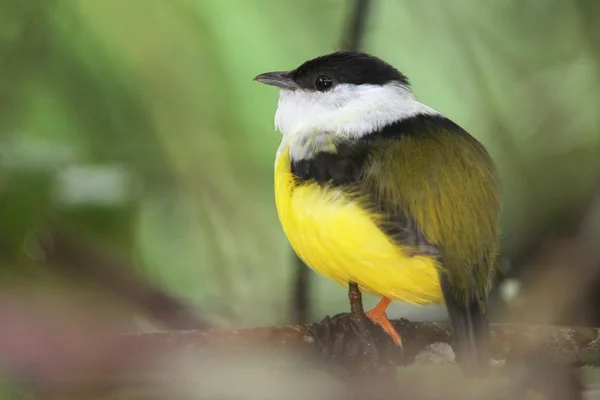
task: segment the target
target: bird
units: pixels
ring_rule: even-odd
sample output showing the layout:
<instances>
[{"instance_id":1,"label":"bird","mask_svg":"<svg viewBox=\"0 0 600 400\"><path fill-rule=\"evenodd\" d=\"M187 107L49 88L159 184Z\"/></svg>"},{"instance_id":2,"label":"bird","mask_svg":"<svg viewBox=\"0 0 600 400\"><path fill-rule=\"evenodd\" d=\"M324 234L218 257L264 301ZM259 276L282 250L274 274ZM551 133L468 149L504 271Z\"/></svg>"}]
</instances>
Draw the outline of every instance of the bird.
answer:
<instances>
[{"instance_id":1,"label":"bird","mask_svg":"<svg viewBox=\"0 0 600 400\"><path fill-rule=\"evenodd\" d=\"M487 299L499 254L501 203L501 182L494 161L484 146L464 129L435 109L417 100L406 75L379 57L364 52L338 51L308 60L293 70L262 73L255 77L255 81L279 88L279 98L274 120L275 129L281 132L281 141L275 156L274 177L275 204L282 229L295 252L315 272L344 286L357 285L359 290L380 297L380 302L365 315L385 331L397 346L402 346L402 338L388 318L386 310L392 301L416 305L445 305L448 312L457 361L467 375L485 375L490 367L489 330Z\"/></svg>"}]
</instances>

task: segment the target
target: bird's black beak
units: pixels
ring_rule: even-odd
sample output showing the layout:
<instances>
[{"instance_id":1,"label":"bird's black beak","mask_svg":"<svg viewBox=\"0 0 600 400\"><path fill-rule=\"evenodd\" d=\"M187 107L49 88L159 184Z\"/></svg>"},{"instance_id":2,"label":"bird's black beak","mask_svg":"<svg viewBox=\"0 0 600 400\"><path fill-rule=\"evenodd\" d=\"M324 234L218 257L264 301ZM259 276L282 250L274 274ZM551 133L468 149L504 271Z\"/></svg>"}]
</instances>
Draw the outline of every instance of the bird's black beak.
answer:
<instances>
[{"instance_id":1,"label":"bird's black beak","mask_svg":"<svg viewBox=\"0 0 600 400\"><path fill-rule=\"evenodd\" d=\"M290 73L286 71L281 71L279 72L269 72L261 74L255 77L254 80L265 84L275 86L281 88L281 89L294 90L298 88L298 86L293 80Z\"/></svg>"}]
</instances>

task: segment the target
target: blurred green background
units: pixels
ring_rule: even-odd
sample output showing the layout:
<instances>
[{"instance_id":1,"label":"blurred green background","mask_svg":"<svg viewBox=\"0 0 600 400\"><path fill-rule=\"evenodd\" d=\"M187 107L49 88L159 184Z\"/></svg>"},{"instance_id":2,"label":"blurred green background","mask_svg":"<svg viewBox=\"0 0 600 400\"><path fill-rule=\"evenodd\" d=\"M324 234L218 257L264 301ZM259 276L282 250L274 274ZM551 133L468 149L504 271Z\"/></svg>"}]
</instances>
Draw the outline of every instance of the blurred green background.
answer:
<instances>
[{"instance_id":1,"label":"blurred green background","mask_svg":"<svg viewBox=\"0 0 600 400\"><path fill-rule=\"evenodd\" d=\"M98 308L122 307L119 299L127 298L134 307L126 317L138 329L156 325L148 305L168 299L197 311L199 316L221 326L247 326L292 323L296 263L278 222L272 192L272 169L280 135L272 127L278 92L251 81L258 73L293 68L309 58L339 49L354 2L343 0L2 0L0 4L0 264L4 288L38 298L76 294ZM367 21L364 49L392 63L409 76L418 97L464 127L485 144L497 162L504 182L503 275L516 271L548 235L573 226L596 197L600 184L600 32L597 0L496 1L460 0L375 0ZM346 290L309 272L310 320L347 310ZM55 260L40 247L40 239L52 250L63 231L69 234L65 247L80 250L79 241L94 245L95 253L64 251ZM394 312L414 318L440 317L435 310L396 307ZM120 260L109 267L103 256ZM127 281L139 285L128 294Z\"/></svg>"}]
</instances>

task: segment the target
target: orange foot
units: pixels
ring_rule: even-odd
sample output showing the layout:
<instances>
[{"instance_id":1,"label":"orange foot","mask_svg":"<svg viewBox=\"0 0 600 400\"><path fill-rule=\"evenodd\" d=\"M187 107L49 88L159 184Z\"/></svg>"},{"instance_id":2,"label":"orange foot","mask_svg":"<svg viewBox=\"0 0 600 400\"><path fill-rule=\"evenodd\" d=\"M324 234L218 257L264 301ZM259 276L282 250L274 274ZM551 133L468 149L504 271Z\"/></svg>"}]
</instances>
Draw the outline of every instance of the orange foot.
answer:
<instances>
[{"instance_id":1,"label":"orange foot","mask_svg":"<svg viewBox=\"0 0 600 400\"><path fill-rule=\"evenodd\" d=\"M366 312L366 316L374 323L380 325L383 330L390 336L395 344L402 347L402 341L401 337L387 317L385 312L391 301L389 298L383 297L376 307L370 311Z\"/></svg>"}]
</instances>

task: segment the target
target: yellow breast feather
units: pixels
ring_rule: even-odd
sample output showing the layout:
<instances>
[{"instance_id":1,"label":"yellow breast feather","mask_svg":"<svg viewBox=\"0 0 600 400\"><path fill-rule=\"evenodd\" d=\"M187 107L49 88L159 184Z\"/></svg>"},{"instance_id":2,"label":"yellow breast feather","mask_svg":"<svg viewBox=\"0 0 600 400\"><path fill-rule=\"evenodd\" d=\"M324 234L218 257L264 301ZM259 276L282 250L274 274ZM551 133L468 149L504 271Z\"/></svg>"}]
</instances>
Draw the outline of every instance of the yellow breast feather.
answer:
<instances>
[{"instance_id":1,"label":"yellow breast feather","mask_svg":"<svg viewBox=\"0 0 600 400\"><path fill-rule=\"evenodd\" d=\"M388 237L376 223L382 217L370 210L358 199L339 188L319 185L313 181L298 182L291 171L289 148L282 148L278 155L275 168L275 196L278 213L284 231L294 250L307 265L318 273L345 286L351 281L356 282L363 290L377 295L412 304L443 303L443 297L439 282L437 261L432 257L417 255L409 248L403 248Z\"/></svg>"}]
</instances>

